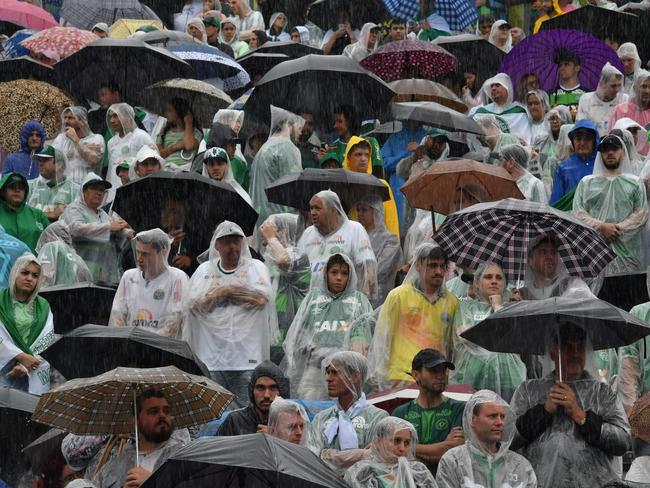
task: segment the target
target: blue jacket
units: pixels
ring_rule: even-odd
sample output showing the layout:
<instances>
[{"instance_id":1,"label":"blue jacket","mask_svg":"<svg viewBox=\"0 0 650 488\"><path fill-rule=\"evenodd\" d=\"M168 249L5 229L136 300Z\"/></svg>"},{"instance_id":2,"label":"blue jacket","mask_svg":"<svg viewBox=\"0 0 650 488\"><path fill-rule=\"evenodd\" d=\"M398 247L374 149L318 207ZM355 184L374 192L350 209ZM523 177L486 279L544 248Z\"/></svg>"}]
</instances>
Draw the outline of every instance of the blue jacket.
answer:
<instances>
[{"instance_id":1,"label":"blue jacket","mask_svg":"<svg viewBox=\"0 0 650 488\"><path fill-rule=\"evenodd\" d=\"M594 149L587 159L582 159L578 155L574 154L561 163L558 168L554 177L553 188L550 200L551 205L555 203L577 186L581 179L588 175L592 174L598 146L600 139L596 125L590 119L583 119L578 121L568 135L571 140L573 140L573 135L577 129L586 129L593 132L595 140Z\"/></svg>"},{"instance_id":2,"label":"blue jacket","mask_svg":"<svg viewBox=\"0 0 650 488\"><path fill-rule=\"evenodd\" d=\"M39 176L39 165L37 161L33 160L28 144L28 139L31 133L35 131L39 132L41 136L41 145L37 151L42 150L46 139L45 127L39 122L35 120L29 120L23 126L20 133L20 140L21 148L19 151L9 154L5 160L2 170L3 175L13 172L18 173L24 176L29 180L33 179Z\"/></svg>"}]
</instances>

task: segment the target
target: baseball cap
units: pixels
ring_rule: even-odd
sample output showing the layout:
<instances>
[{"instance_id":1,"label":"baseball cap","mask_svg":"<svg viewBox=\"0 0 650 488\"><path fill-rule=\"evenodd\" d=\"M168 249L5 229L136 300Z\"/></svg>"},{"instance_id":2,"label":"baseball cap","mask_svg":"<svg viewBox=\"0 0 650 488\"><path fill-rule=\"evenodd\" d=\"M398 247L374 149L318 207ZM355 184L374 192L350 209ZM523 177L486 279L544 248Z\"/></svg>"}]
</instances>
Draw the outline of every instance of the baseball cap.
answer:
<instances>
[{"instance_id":1,"label":"baseball cap","mask_svg":"<svg viewBox=\"0 0 650 488\"><path fill-rule=\"evenodd\" d=\"M91 32L95 30L99 30L108 34L109 28L107 24L103 22L98 22L100 23L96 23L91 29Z\"/></svg>"},{"instance_id":2,"label":"baseball cap","mask_svg":"<svg viewBox=\"0 0 650 488\"><path fill-rule=\"evenodd\" d=\"M239 225L230 221L224 221L217 226L216 232L215 239L219 239L225 237L233 235L239 236L243 238L245 237L244 233Z\"/></svg>"},{"instance_id":3,"label":"baseball cap","mask_svg":"<svg viewBox=\"0 0 650 488\"><path fill-rule=\"evenodd\" d=\"M340 168L342 166L341 162L339 157L337 153L333 151L327 151L323 157L320 162L320 166L322 169L322 167L326 162L331 160L336 161L336 162Z\"/></svg>"},{"instance_id":4,"label":"baseball cap","mask_svg":"<svg viewBox=\"0 0 650 488\"><path fill-rule=\"evenodd\" d=\"M427 348L419 351L413 359L412 362L412 370L418 370L423 367L428 368L434 368L439 365L443 365L450 370L454 370L455 368L454 364L448 361L444 355L439 351L431 348Z\"/></svg>"},{"instance_id":5,"label":"baseball cap","mask_svg":"<svg viewBox=\"0 0 650 488\"><path fill-rule=\"evenodd\" d=\"M112 184L109 182L103 179L99 178L95 178L88 181L83 184L82 190L85 190L87 187L97 185L103 185L105 189L109 189L112 188Z\"/></svg>"},{"instance_id":6,"label":"baseball cap","mask_svg":"<svg viewBox=\"0 0 650 488\"><path fill-rule=\"evenodd\" d=\"M605 150L606 146L607 147L623 148L623 144L622 140L618 137L614 135L606 135L601 141L598 147L598 152Z\"/></svg>"},{"instance_id":7,"label":"baseball cap","mask_svg":"<svg viewBox=\"0 0 650 488\"><path fill-rule=\"evenodd\" d=\"M38 153L33 155L36 158L41 158L45 159L54 158L56 153L55 149L51 144L46 147Z\"/></svg>"},{"instance_id":8,"label":"baseball cap","mask_svg":"<svg viewBox=\"0 0 650 488\"><path fill-rule=\"evenodd\" d=\"M165 161L162 157L157 150L147 145L143 145L137 153L134 160L136 165L146 160L151 158L155 159L161 164L161 168Z\"/></svg>"},{"instance_id":9,"label":"baseball cap","mask_svg":"<svg viewBox=\"0 0 650 488\"><path fill-rule=\"evenodd\" d=\"M217 28L220 28L221 22L219 18L212 16L208 16L203 18L203 21L204 25L211 25Z\"/></svg>"},{"instance_id":10,"label":"baseball cap","mask_svg":"<svg viewBox=\"0 0 650 488\"><path fill-rule=\"evenodd\" d=\"M449 141L448 132L444 130L436 128L431 128L426 134L427 137L431 137L434 138L439 137L443 137L448 141Z\"/></svg>"},{"instance_id":11,"label":"baseball cap","mask_svg":"<svg viewBox=\"0 0 650 488\"><path fill-rule=\"evenodd\" d=\"M219 147L212 147L205 151L203 160L205 164L209 160L222 159L220 160L229 161L228 155L224 149Z\"/></svg>"},{"instance_id":12,"label":"baseball cap","mask_svg":"<svg viewBox=\"0 0 650 488\"><path fill-rule=\"evenodd\" d=\"M507 23L504 23L500 25L497 27L500 29L510 29L512 28L511 24Z\"/></svg>"}]
</instances>

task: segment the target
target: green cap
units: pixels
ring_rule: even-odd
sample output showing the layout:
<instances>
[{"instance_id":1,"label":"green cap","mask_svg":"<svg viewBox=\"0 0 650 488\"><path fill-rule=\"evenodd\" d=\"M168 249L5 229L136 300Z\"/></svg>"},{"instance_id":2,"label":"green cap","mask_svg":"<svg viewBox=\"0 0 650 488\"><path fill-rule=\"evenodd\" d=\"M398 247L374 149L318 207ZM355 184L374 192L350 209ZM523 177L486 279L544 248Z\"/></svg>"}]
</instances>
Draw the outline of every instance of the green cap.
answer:
<instances>
[{"instance_id":1,"label":"green cap","mask_svg":"<svg viewBox=\"0 0 650 488\"><path fill-rule=\"evenodd\" d=\"M124 160L117 165L116 168L116 174L119 174L119 171L124 169L129 170L130 166L129 160L127 159L128 160Z\"/></svg>"},{"instance_id":2,"label":"green cap","mask_svg":"<svg viewBox=\"0 0 650 488\"><path fill-rule=\"evenodd\" d=\"M213 160L218 159L226 161L230 160L229 159L227 153L223 148L217 147L212 147L205 151L203 160L205 164L209 160Z\"/></svg>"},{"instance_id":3,"label":"green cap","mask_svg":"<svg viewBox=\"0 0 650 488\"><path fill-rule=\"evenodd\" d=\"M28 185L26 178L21 175L17 173L11 173L8 177L6 181L5 186L8 187L16 184L19 183L22 185L27 189Z\"/></svg>"},{"instance_id":4,"label":"green cap","mask_svg":"<svg viewBox=\"0 0 650 488\"><path fill-rule=\"evenodd\" d=\"M56 152L55 148L51 145L50 145L41 150L38 154L34 154L34 158L40 158L44 159L55 158Z\"/></svg>"},{"instance_id":5,"label":"green cap","mask_svg":"<svg viewBox=\"0 0 650 488\"><path fill-rule=\"evenodd\" d=\"M327 161L332 160L336 161L340 168L342 164L339 157L337 153L333 151L329 151L324 155L320 162L320 166L322 167Z\"/></svg>"},{"instance_id":6,"label":"green cap","mask_svg":"<svg viewBox=\"0 0 650 488\"><path fill-rule=\"evenodd\" d=\"M148 24L149 25L144 25L138 28L135 32L142 32L147 33L157 31L159 30L156 26Z\"/></svg>"},{"instance_id":7,"label":"green cap","mask_svg":"<svg viewBox=\"0 0 650 488\"><path fill-rule=\"evenodd\" d=\"M219 18L211 16L207 17L204 17L203 20L204 25L211 25L219 29L221 24L221 22Z\"/></svg>"},{"instance_id":8,"label":"green cap","mask_svg":"<svg viewBox=\"0 0 650 488\"><path fill-rule=\"evenodd\" d=\"M447 131L441 129L435 128L431 128L426 134L426 136L431 137L443 137L448 140L449 140L448 133Z\"/></svg>"}]
</instances>

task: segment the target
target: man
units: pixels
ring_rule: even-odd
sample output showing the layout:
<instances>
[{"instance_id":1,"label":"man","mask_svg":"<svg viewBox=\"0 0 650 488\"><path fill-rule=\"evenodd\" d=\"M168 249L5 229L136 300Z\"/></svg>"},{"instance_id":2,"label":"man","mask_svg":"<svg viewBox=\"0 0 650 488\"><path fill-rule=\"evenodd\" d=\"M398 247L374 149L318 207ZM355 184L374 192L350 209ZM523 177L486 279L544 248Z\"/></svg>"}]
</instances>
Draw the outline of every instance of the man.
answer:
<instances>
[{"instance_id":1,"label":"man","mask_svg":"<svg viewBox=\"0 0 650 488\"><path fill-rule=\"evenodd\" d=\"M302 445L306 444L307 432L309 428L309 418L304 408L299 404L293 401L280 398L276 398L271 405L268 428L268 433L272 436L294 444Z\"/></svg>"},{"instance_id":2,"label":"man","mask_svg":"<svg viewBox=\"0 0 650 488\"><path fill-rule=\"evenodd\" d=\"M649 343L645 337L632 344L622 347L619 351L620 364L619 365L617 393L629 417L635 403L650 391L650 356ZM650 302L646 302L635 306L630 310L631 314L647 323L650 323Z\"/></svg>"},{"instance_id":3,"label":"man","mask_svg":"<svg viewBox=\"0 0 650 488\"><path fill-rule=\"evenodd\" d=\"M632 173L632 167L623 142L618 136L611 134L603 138L598 148L599 153L594 164L594 174L584 178L577 186L573 203L573 212L582 222L599 231L604 240L610 243L617 257L605 268L605 274L630 273L642 270L644 259L642 237L642 231L648 218L648 206L645 187L641 179Z\"/></svg>"},{"instance_id":4,"label":"man","mask_svg":"<svg viewBox=\"0 0 650 488\"><path fill-rule=\"evenodd\" d=\"M116 84L109 82L101 84L97 94L97 101L99 104L99 108L88 112L88 120L92 133L101 134L105 137L105 143L107 143L110 138L110 133L106 139L106 137L108 128L106 118L106 113L109 107L114 104L122 102L122 99L119 88Z\"/></svg>"},{"instance_id":5,"label":"man","mask_svg":"<svg viewBox=\"0 0 650 488\"><path fill-rule=\"evenodd\" d=\"M401 41L406 39L406 24L405 20L398 18L393 18L390 22L389 36L385 41L386 43L391 42Z\"/></svg>"},{"instance_id":6,"label":"man","mask_svg":"<svg viewBox=\"0 0 650 488\"><path fill-rule=\"evenodd\" d=\"M605 136L610 131L609 123L612 115L617 105L627 100L627 96L622 93L623 74L617 69L607 62L602 68L599 83L597 89L593 92L585 93L580 99L576 117L576 121L583 119L588 119L595 123L601 137Z\"/></svg>"},{"instance_id":7,"label":"man","mask_svg":"<svg viewBox=\"0 0 650 488\"><path fill-rule=\"evenodd\" d=\"M439 247L429 243L423 243L416 249L412 267L403 284L390 292L380 311L368 358L371 370L371 376L381 387L398 386L413 380L410 374L412 358L422 349L429 347L450 354L452 347L452 325L454 316L458 307L458 299L445 288L444 281L448 261L444 251Z\"/></svg>"},{"instance_id":8,"label":"man","mask_svg":"<svg viewBox=\"0 0 650 488\"><path fill-rule=\"evenodd\" d=\"M98 36L100 38L107 38L109 34L109 28L107 24L103 22L98 22L100 23L96 23L91 29L91 32Z\"/></svg>"},{"instance_id":9,"label":"man","mask_svg":"<svg viewBox=\"0 0 650 488\"><path fill-rule=\"evenodd\" d=\"M619 477L614 468L613 456L622 456L630 447L630 429L625 411L608 384L592 378L585 370L586 346L587 336L584 330L572 324L560 324L559 333L550 340L549 355L556 369L544 378L524 381L515 391L511 404L517 418L516 423L517 430L525 442L522 452L534 467L541 487L569 486L577 488L590 488L603 485L608 481Z\"/></svg>"},{"instance_id":10,"label":"man","mask_svg":"<svg viewBox=\"0 0 650 488\"><path fill-rule=\"evenodd\" d=\"M28 203L31 207L41 210L51 222L56 221L64 211L66 206L75 200L79 194L80 186L65 176L67 160L64 154L53 146L49 146L33 157L39 162L40 176L29 182L29 198Z\"/></svg>"},{"instance_id":11,"label":"man","mask_svg":"<svg viewBox=\"0 0 650 488\"><path fill-rule=\"evenodd\" d=\"M500 152L500 160L499 165L503 168L516 180L517 186L526 199L532 201L545 204L549 201L543 182L534 176L528 171L529 155L525 148L519 145L505 145Z\"/></svg>"},{"instance_id":12,"label":"man","mask_svg":"<svg viewBox=\"0 0 650 488\"><path fill-rule=\"evenodd\" d=\"M516 433L514 415L507 403L497 394L489 390L480 390L472 395L465 406L463 417L463 429L466 439L465 444L452 448L443 455L438 466L436 481L439 488L498 487L537 488L537 479L535 471L527 459L509 449ZM571 485L542 485L546 487Z\"/></svg>"},{"instance_id":13,"label":"man","mask_svg":"<svg viewBox=\"0 0 650 488\"><path fill-rule=\"evenodd\" d=\"M241 186L244 190L248 191L250 184L250 171L248 162L236 157L237 145L241 142L234 130L229 125L219 122L215 122L210 130L206 144L206 149L217 148L225 149L229 159L232 172L234 178ZM192 164L191 171L195 171L201 173L203 169L202 165L205 152L197 156Z\"/></svg>"},{"instance_id":14,"label":"man","mask_svg":"<svg viewBox=\"0 0 650 488\"><path fill-rule=\"evenodd\" d=\"M249 405L241 409L233 411L228 415L219 428L217 435L222 436L229 436L249 434L267 430L267 426L269 422L269 414L272 404L277 398L290 398L290 388L289 381L278 367L270 361L264 361L253 370L248 387L248 397L250 401Z\"/></svg>"},{"instance_id":15,"label":"man","mask_svg":"<svg viewBox=\"0 0 650 488\"><path fill-rule=\"evenodd\" d=\"M631 42L628 42L621 44L617 51L617 55L623 64L624 70L624 75L623 92L628 95L632 96L633 90L634 80L641 68L641 60L636 45Z\"/></svg>"},{"instance_id":16,"label":"man","mask_svg":"<svg viewBox=\"0 0 650 488\"><path fill-rule=\"evenodd\" d=\"M132 164L134 174L129 177L129 181L133 181L161 171L164 167L165 161L157 150L147 145L140 148L136 154Z\"/></svg>"},{"instance_id":17,"label":"man","mask_svg":"<svg viewBox=\"0 0 650 488\"><path fill-rule=\"evenodd\" d=\"M559 86L549 93L550 105L553 107L559 105L568 106L572 111L576 109L579 103L580 97L588 90L580 84L579 79L581 64L580 58L575 54L565 49L561 49L554 55L554 61L558 66L559 82Z\"/></svg>"},{"instance_id":18,"label":"man","mask_svg":"<svg viewBox=\"0 0 650 488\"><path fill-rule=\"evenodd\" d=\"M596 125L591 121L587 119L583 119L575 123L574 128L567 134L573 146L573 154L561 163L557 169L554 177L552 193L550 199L550 205L557 205L565 196L572 199L571 192L585 176L592 174L597 153L597 148L600 141Z\"/></svg>"},{"instance_id":19,"label":"man","mask_svg":"<svg viewBox=\"0 0 650 488\"><path fill-rule=\"evenodd\" d=\"M203 174L211 179L229 184L242 198L252 208L253 204L249 195L233 176L232 165L232 161L226 150L220 147L211 147L205 151L203 157L204 169Z\"/></svg>"},{"instance_id":20,"label":"man","mask_svg":"<svg viewBox=\"0 0 650 488\"><path fill-rule=\"evenodd\" d=\"M314 130L314 114L306 109L298 110L298 115L304 120L304 124L297 140L296 145L300 151L301 155L301 160L303 169L310 168L320 168L320 162L316 156L319 152L320 148L320 141Z\"/></svg>"},{"instance_id":21,"label":"man","mask_svg":"<svg viewBox=\"0 0 650 488\"><path fill-rule=\"evenodd\" d=\"M233 60L235 56L232 47L223 42L220 42L219 37L221 22L218 17L210 15L205 15L203 18L203 24L204 24L207 36L207 44L216 48L229 55Z\"/></svg>"},{"instance_id":22,"label":"man","mask_svg":"<svg viewBox=\"0 0 650 488\"><path fill-rule=\"evenodd\" d=\"M365 458L368 454L366 447L372 441L376 424L388 415L385 411L371 405L367 402L363 388L367 378L368 370L366 359L363 355L350 351L336 352L324 360L328 395L335 399L335 405L316 414L309 430L308 446L311 451L330 464L340 473L358 461Z\"/></svg>"},{"instance_id":23,"label":"man","mask_svg":"<svg viewBox=\"0 0 650 488\"><path fill-rule=\"evenodd\" d=\"M408 180L409 178L420 174L429 168L434 163L438 161L443 161L449 159L449 140L448 133L443 130L432 128L426 134L421 145L410 146L414 149L411 155L399 161L396 170L397 175L404 180Z\"/></svg>"},{"instance_id":24,"label":"man","mask_svg":"<svg viewBox=\"0 0 650 488\"><path fill-rule=\"evenodd\" d=\"M615 108L610 121L610 127L614 127L615 123L621 118L628 117L644 127L650 124L650 72L645 70L639 70L635 79L633 87L633 92L630 96L630 99L626 102L621 103ZM639 151L643 156L648 155L649 147L647 141L642 141Z\"/></svg>"},{"instance_id":25,"label":"man","mask_svg":"<svg viewBox=\"0 0 650 488\"><path fill-rule=\"evenodd\" d=\"M239 39L243 41L248 41L253 35L253 31L258 30L265 31L265 23L261 12L251 9L249 5L249 0L230 0L229 4L231 12L234 15L233 20L239 34Z\"/></svg>"},{"instance_id":26,"label":"man","mask_svg":"<svg viewBox=\"0 0 650 488\"><path fill-rule=\"evenodd\" d=\"M565 0L542 0L540 11L541 15L537 20L534 25L533 33L537 33L540 29L542 23L548 20L563 14L573 9L569 1Z\"/></svg>"},{"instance_id":27,"label":"man","mask_svg":"<svg viewBox=\"0 0 650 488\"><path fill-rule=\"evenodd\" d=\"M129 443L122 453L111 458L99 471L93 480L99 488L138 488L177 450L190 441L187 430L176 431L172 414L172 407L163 393L159 390L149 389L141 393L136 399L136 407L138 434L138 457L136 461L136 451L134 443ZM87 473L88 477L93 474Z\"/></svg>"},{"instance_id":28,"label":"man","mask_svg":"<svg viewBox=\"0 0 650 488\"><path fill-rule=\"evenodd\" d=\"M180 337L182 332L183 300L187 292L187 286L189 279L185 273L179 269L170 267L167 263L171 240L165 232L157 228L136 234L134 239L137 268L126 271L123 275L115 295L109 320L109 325L139 327L157 334L170 337Z\"/></svg>"},{"instance_id":29,"label":"man","mask_svg":"<svg viewBox=\"0 0 650 488\"><path fill-rule=\"evenodd\" d=\"M241 405L246 401L249 381L253 373L253 368L269 358L270 345L277 330L277 318L275 310L274 295L267 268L262 262L252 259L242 230L238 225L225 220L217 226L211 241L208 261L199 266L190 280L186 323L184 337L197 355L205 364L214 380L235 394Z\"/></svg>"},{"instance_id":30,"label":"man","mask_svg":"<svg viewBox=\"0 0 650 488\"><path fill-rule=\"evenodd\" d=\"M308 29L305 26L299 25L292 28L290 32L292 42L301 44L310 45L310 34Z\"/></svg>"},{"instance_id":31,"label":"man","mask_svg":"<svg viewBox=\"0 0 650 488\"><path fill-rule=\"evenodd\" d=\"M315 194L310 201L310 213L312 224L304 231L297 244L298 251L308 256L312 270L312 284L323 282L323 275L326 263L331 254L340 253L347 255L354 264L358 280L357 288L372 300L377 292L377 262L367 233L361 224L348 219L342 208L339 198L334 192L327 190Z\"/></svg>"},{"instance_id":32,"label":"man","mask_svg":"<svg viewBox=\"0 0 650 488\"><path fill-rule=\"evenodd\" d=\"M464 443L464 437L462 427L462 422L464 403L444 396L443 393L448 382L448 370L455 370L454 364L447 361L442 353L434 349L421 349L413 359L412 364L411 374L419 389L418 398L396 408L392 415L412 423L418 435L418 444L416 448L416 456L427 465L434 475L441 457L449 450Z\"/></svg>"},{"instance_id":33,"label":"man","mask_svg":"<svg viewBox=\"0 0 650 488\"><path fill-rule=\"evenodd\" d=\"M20 149L8 155L4 161L2 168L3 175L13 172L19 173L29 180L38 177L39 171L39 167L38 162L33 160L33 154L39 152L43 149L46 138L45 128L41 123L35 120L28 120L22 127L20 133Z\"/></svg>"}]
</instances>

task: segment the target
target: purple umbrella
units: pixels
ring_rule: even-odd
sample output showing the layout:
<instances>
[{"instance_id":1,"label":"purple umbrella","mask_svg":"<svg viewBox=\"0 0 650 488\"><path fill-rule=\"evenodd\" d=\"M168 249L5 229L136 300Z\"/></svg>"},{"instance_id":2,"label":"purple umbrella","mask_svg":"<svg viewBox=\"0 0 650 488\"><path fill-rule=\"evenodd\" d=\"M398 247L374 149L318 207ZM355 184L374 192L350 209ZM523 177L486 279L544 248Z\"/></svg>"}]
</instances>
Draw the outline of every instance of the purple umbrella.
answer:
<instances>
[{"instance_id":1,"label":"purple umbrella","mask_svg":"<svg viewBox=\"0 0 650 488\"><path fill-rule=\"evenodd\" d=\"M603 66L608 62L618 69L623 73L623 66L615 51L602 41L590 35L577 31L565 29L553 29L527 37L517 45L511 51L503 60L499 71L509 74L513 82L513 86L517 86L520 79L526 75L533 73L537 75L542 89L550 91L556 88L559 82L558 66L554 59L559 50L566 50L578 56L581 62L579 77L580 85L594 91L598 84Z\"/></svg>"}]
</instances>

